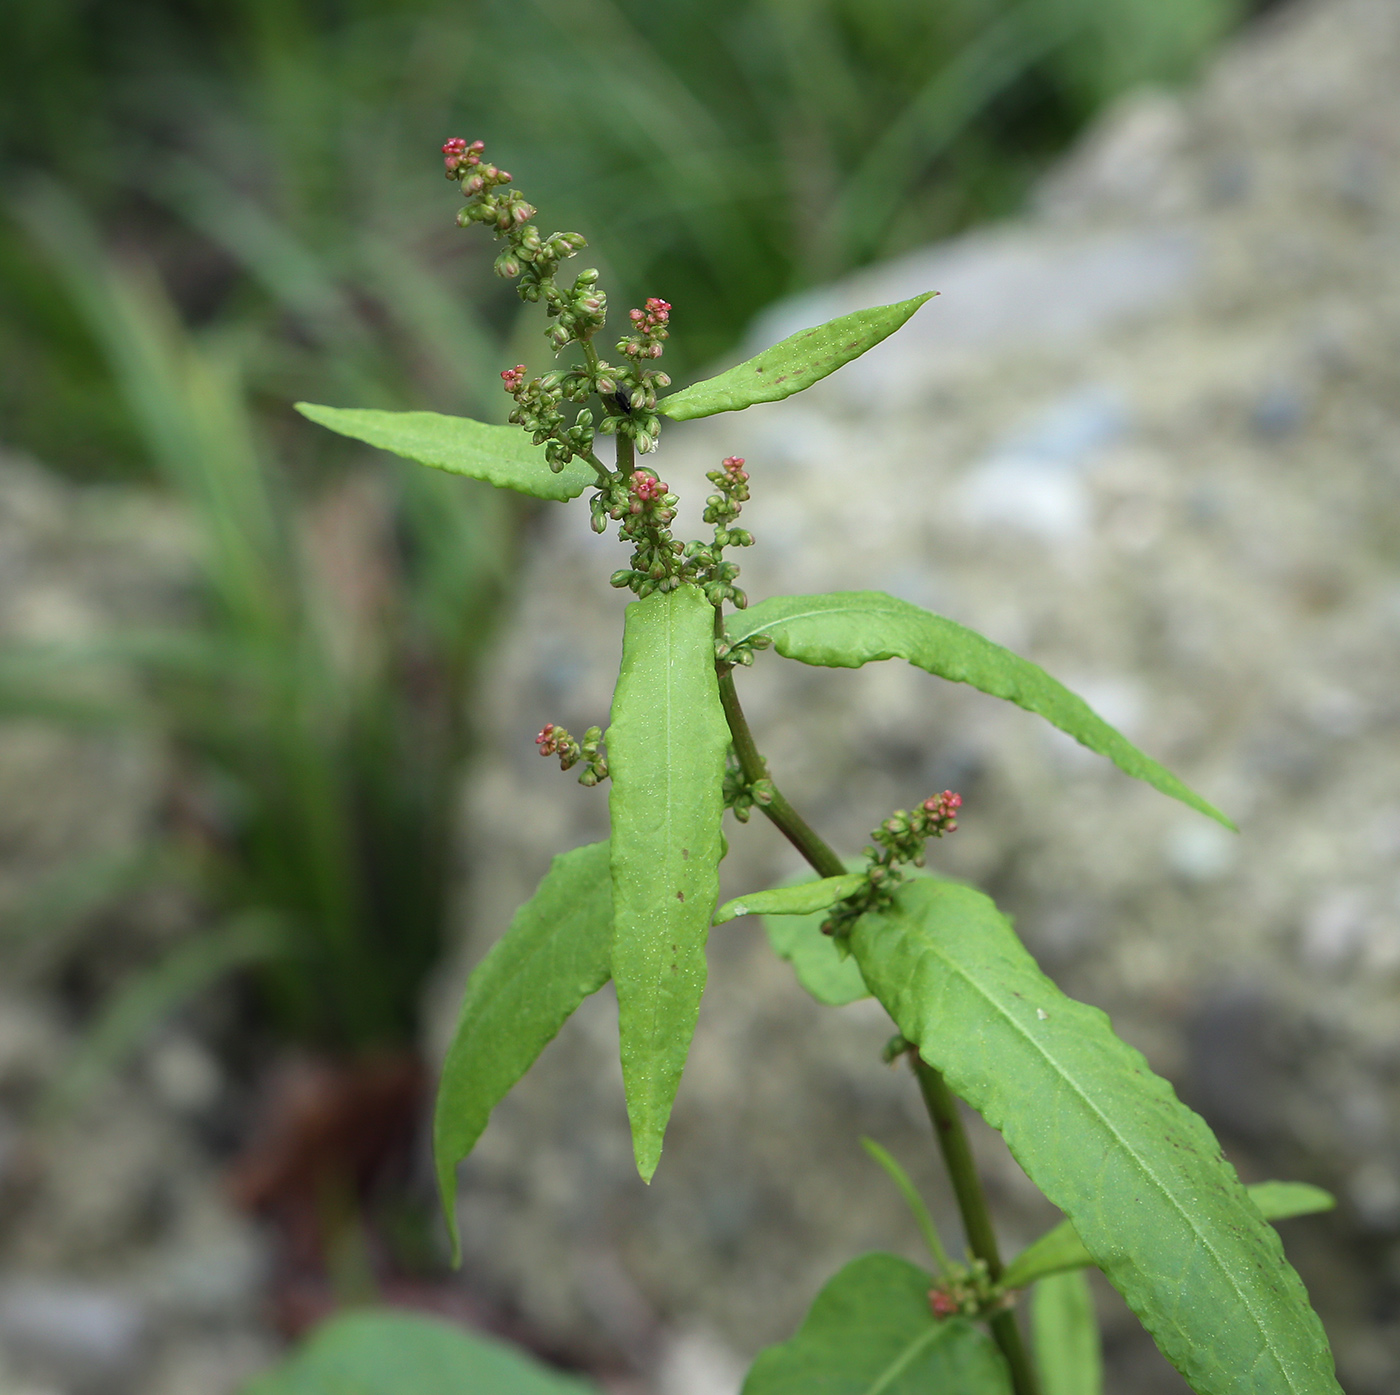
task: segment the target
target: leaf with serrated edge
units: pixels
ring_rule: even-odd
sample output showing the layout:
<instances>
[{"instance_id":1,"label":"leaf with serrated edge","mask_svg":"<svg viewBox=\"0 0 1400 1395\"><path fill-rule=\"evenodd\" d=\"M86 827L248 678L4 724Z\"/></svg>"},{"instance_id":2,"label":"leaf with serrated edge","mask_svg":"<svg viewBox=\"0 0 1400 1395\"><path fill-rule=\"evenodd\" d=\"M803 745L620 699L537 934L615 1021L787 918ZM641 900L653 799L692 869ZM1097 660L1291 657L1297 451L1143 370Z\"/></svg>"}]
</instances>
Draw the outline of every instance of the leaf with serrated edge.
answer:
<instances>
[{"instance_id":1,"label":"leaf with serrated edge","mask_svg":"<svg viewBox=\"0 0 1400 1395\"><path fill-rule=\"evenodd\" d=\"M927 1296L935 1281L928 1272L896 1256L873 1252L846 1265L824 1286L795 1337L762 1352L747 1375L740 1395L932 1395L1012 1395L1006 1363L988 1337L964 1319L934 1319Z\"/></svg>"},{"instance_id":2,"label":"leaf with serrated edge","mask_svg":"<svg viewBox=\"0 0 1400 1395\"><path fill-rule=\"evenodd\" d=\"M1066 998L1039 970L995 905L977 890L955 883L922 877L903 884L889 913L867 913L852 930L851 947L868 985L924 1059L944 1074L950 1087L999 1130L1024 1171L1073 1224L1094 1259L1198 1395L1340 1395L1326 1338L1276 1235L1249 1199L1205 1122L1180 1103L1168 1083L1152 1074L1141 1054L1115 1037L1104 1013Z\"/></svg>"},{"instance_id":3,"label":"leaf with serrated edge","mask_svg":"<svg viewBox=\"0 0 1400 1395\"><path fill-rule=\"evenodd\" d=\"M612 909L609 845L603 842L583 846L555 857L533 896L517 910L510 927L471 974L452 1043L443 1066L434 1120L434 1153L441 1195L455 1259L460 1257L455 1205L457 1164L472 1151L493 1109L523 1075L581 1002L605 984L610 976Z\"/></svg>"},{"instance_id":4,"label":"leaf with serrated edge","mask_svg":"<svg viewBox=\"0 0 1400 1395\"><path fill-rule=\"evenodd\" d=\"M714 924L718 925L748 914L775 915L802 915L825 911L858 891L866 880L864 874L849 874L752 893L725 903L715 914Z\"/></svg>"},{"instance_id":5,"label":"leaf with serrated edge","mask_svg":"<svg viewBox=\"0 0 1400 1395\"><path fill-rule=\"evenodd\" d=\"M698 588L687 583L668 593L657 593L626 607L622 662L606 740L610 771L611 857L614 903L613 975L617 990L622 1071L638 1171L648 1182L654 1172L697 1017L706 977L705 942L717 900L723 806L722 784L729 739L714 668L713 609Z\"/></svg>"},{"instance_id":6,"label":"leaf with serrated edge","mask_svg":"<svg viewBox=\"0 0 1400 1395\"><path fill-rule=\"evenodd\" d=\"M547 501L566 501L579 496L597 478L594 469L575 457L558 475L551 471L542 450L520 427L486 424L469 419L422 411L401 412L370 409L340 409L302 402L294 405L303 416L335 432L448 473L470 477Z\"/></svg>"},{"instance_id":7,"label":"leaf with serrated edge","mask_svg":"<svg viewBox=\"0 0 1400 1395\"><path fill-rule=\"evenodd\" d=\"M780 655L812 665L855 668L871 661L900 658L949 681L961 682L1038 714L1091 750L1108 758L1120 769L1233 829L1233 823L1159 764L1142 753L1079 698L1035 664L955 622L881 592L842 592L817 595L772 598L726 618L731 643L760 634L769 635Z\"/></svg>"},{"instance_id":8,"label":"leaf with serrated edge","mask_svg":"<svg viewBox=\"0 0 1400 1395\"><path fill-rule=\"evenodd\" d=\"M1090 1265L1094 1263L1070 1221L1064 1221L1040 1237L1019 1254L1005 1270L1001 1281L1009 1288L1022 1288L1048 1275ZM1335 1207L1335 1199L1324 1190L1309 1184L1270 1181L1250 1185L1245 1189L1263 1217L1271 1222L1327 1211Z\"/></svg>"},{"instance_id":9,"label":"leaf with serrated edge","mask_svg":"<svg viewBox=\"0 0 1400 1395\"><path fill-rule=\"evenodd\" d=\"M332 1317L280 1365L243 1388L242 1395L599 1395L595 1385L553 1370L506 1343L426 1315L400 1311L367 1310Z\"/></svg>"},{"instance_id":10,"label":"leaf with serrated edge","mask_svg":"<svg viewBox=\"0 0 1400 1395\"><path fill-rule=\"evenodd\" d=\"M784 399L815 384L896 332L935 292L928 292L899 303L856 311L791 336L750 359L714 377L667 396L658 403L658 410L674 420L687 420Z\"/></svg>"},{"instance_id":11,"label":"leaf with serrated edge","mask_svg":"<svg viewBox=\"0 0 1400 1395\"><path fill-rule=\"evenodd\" d=\"M1031 1318L1035 1359L1041 1385L1040 1395L1102 1395L1102 1355L1098 1326L1091 1292L1082 1273L1057 1274L1037 1284L1031 1298Z\"/></svg>"}]
</instances>

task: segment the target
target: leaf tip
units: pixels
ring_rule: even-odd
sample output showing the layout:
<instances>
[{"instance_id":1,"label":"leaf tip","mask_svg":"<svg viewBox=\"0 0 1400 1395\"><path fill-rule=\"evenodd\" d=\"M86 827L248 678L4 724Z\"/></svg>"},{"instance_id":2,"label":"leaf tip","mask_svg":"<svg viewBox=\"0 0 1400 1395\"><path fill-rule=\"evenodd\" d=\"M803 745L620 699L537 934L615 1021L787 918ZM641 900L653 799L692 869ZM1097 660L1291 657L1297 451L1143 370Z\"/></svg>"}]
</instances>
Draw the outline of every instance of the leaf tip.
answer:
<instances>
[{"instance_id":1,"label":"leaf tip","mask_svg":"<svg viewBox=\"0 0 1400 1395\"><path fill-rule=\"evenodd\" d=\"M333 430L338 430L333 424L336 414L342 410L335 408L303 401L293 403L294 410L305 418L316 424L321 425Z\"/></svg>"}]
</instances>

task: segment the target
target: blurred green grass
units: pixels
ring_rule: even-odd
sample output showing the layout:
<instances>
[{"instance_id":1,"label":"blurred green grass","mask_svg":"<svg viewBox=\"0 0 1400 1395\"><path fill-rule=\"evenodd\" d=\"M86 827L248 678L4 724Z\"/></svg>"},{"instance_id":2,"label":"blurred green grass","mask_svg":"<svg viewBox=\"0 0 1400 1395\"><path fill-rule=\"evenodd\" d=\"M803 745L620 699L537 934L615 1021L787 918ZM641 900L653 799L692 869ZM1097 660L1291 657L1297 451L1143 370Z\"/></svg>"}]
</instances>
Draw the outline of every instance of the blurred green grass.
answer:
<instances>
[{"instance_id":1,"label":"blurred green grass","mask_svg":"<svg viewBox=\"0 0 1400 1395\"><path fill-rule=\"evenodd\" d=\"M541 208L543 221L586 233L618 307L658 293L677 305L672 362L683 373L725 351L766 303L866 263L1014 209L1033 177L1103 103L1136 84L1181 80L1240 18L1246 0L606 0L10 0L0 11L0 191L11 196L39 171L78 193L117 252L136 250L157 265L183 315L194 324L236 323L261 337L250 388L277 415L293 396L486 412L480 389L517 312L511 296L489 276L489 251L454 229L435 151L447 135L481 136ZM91 342L51 273L12 221L0 230L0 435L58 467L93 476L141 469L142 452ZM309 435L284 422L304 452Z\"/></svg>"}]
</instances>

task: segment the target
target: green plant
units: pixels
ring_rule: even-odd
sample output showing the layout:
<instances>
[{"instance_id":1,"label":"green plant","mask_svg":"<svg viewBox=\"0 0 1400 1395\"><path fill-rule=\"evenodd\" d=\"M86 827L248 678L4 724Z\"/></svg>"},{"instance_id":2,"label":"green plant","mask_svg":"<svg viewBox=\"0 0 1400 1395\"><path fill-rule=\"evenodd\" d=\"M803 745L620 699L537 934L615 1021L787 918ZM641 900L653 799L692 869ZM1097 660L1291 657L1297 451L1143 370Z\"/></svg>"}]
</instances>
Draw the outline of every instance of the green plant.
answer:
<instances>
[{"instance_id":1,"label":"green plant","mask_svg":"<svg viewBox=\"0 0 1400 1395\"><path fill-rule=\"evenodd\" d=\"M448 1225L454 1230L455 1167L477 1141L492 1109L582 1000L611 978L617 990L622 1071L637 1167L645 1180L654 1173L705 986L705 944L711 926L754 911L774 919L774 942L819 1001L874 995L896 1027L886 1056L910 1063L967 1230L967 1257L953 1261L908 1180L883 1150L871 1149L912 1205L931 1252L932 1270L880 1253L855 1260L829 1281L796 1337L761 1354L745 1381L744 1395L808 1392L1092 1395L1100 1382L1092 1310L1079 1271L1093 1264L1119 1289L1167 1357L1201 1395L1321 1395L1338 1390L1324 1332L1267 1219L1327 1207L1326 1194L1298 1186L1243 1187L1207 1127L1093 1009L1068 999L1042 974L992 900L971 886L920 872L927 840L953 833L961 800L948 790L883 821L854 872L784 798L744 717L734 676L764 649L804 664L851 668L894 657L1014 703L1042 717L1135 777L1232 828L1227 819L1038 667L949 620L877 592L772 598L750 606L729 553L755 541L738 522L751 479L735 456L710 473L709 539L684 543L670 535L677 498L641 459L656 448L662 417L690 419L775 400L803 390L890 335L929 298L857 313L793 337L727 372L669 395L656 363L669 332L670 305L650 298L607 361L594 344L608 310L594 270L563 280L561 266L585 244L577 234L542 234L508 174L485 161L481 142L446 144L447 171L469 197L458 222L490 226L504 244L495 269L546 310L560 368L532 379L520 365L501 373L519 432L463 419L301 405L304 414L334 430L440 468L555 501L586 493L595 531L616 523L632 554L610 582L631 591L609 730L577 740L553 725L540 732L541 749L583 769L584 784L609 780L610 840L563 853L471 979L438 1094L435 1148ZM959 1113L959 1098L980 1112L1067 1220L1005 1265ZM725 808L744 823L757 807L805 857L816 879L717 903ZM1021 1290L1033 1288L1034 1350L1028 1352L1013 1306ZM600 434L617 440L613 466L593 452Z\"/></svg>"}]
</instances>

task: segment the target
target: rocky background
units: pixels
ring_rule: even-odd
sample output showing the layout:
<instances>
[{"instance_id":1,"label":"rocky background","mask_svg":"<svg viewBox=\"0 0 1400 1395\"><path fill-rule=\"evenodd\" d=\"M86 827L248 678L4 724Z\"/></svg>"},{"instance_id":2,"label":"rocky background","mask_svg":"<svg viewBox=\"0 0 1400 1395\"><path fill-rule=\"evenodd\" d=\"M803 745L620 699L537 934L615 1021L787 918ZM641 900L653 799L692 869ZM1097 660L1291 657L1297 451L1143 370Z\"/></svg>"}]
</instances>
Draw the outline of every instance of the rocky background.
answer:
<instances>
[{"instance_id":1,"label":"rocky background","mask_svg":"<svg viewBox=\"0 0 1400 1395\"><path fill-rule=\"evenodd\" d=\"M940 870L978 882L1010 912L1039 961L1070 993L1100 1005L1217 1129L1245 1177L1300 1177L1337 1191L1338 1213L1286 1224L1285 1240L1330 1328L1348 1395L1389 1395L1400 1386L1400 874L1400 89L1400 9L1390 0L1315 0L1270 11L1189 94L1141 93L1110 114L1044 186L1027 217L884 266L768 316L751 347L851 308L940 290L899 337L789 403L669 429L656 466L684 499L680 535L697 532L704 471L734 452L750 462L749 594L878 587L949 615L1040 662L1240 823L1236 837L1118 774L1025 714L896 664L826 673L762 655L740 690L777 780L837 846L855 851L884 814L951 785L965 797L960 831L933 850ZM878 1059L889 1024L871 1003L818 1009L746 919L714 933L708 996L660 1171L645 1189L631 1168L608 993L589 1001L498 1115L462 1175L466 1279L557 1350L653 1375L616 1386L661 1395L731 1395L755 1349L790 1332L824 1278L864 1248L919 1253L903 1204L857 1144L864 1133L887 1145L931 1196L949 1237L957 1234L913 1082ZM0 1389L6 1395L220 1395L276 1350L260 1302L267 1243L222 1198L226 1080L198 1018L165 1031L128 1071L53 1123L31 1122L74 1037L43 946L24 936L25 908L73 863L132 843L158 795L153 755L138 738L0 726L0 906L9 925L0 1015ZM469 837L462 959L441 975L436 1053L448 1036L462 981L556 852L604 832L606 800L538 759L531 737L549 719L579 730L604 718L618 658L622 599L605 585L618 545L591 535L580 503L537 518L513 628L483 706L488 751L466 791ZM111 621L168 611L183 568L178 522L133 492L76 490L16 461L0 472L0 632L25 637L91 636ZM1110 1392L1149 1395L1185 1389L1105 1289ZM977 1134L1009 1249L1054 1219L992 1135ZM796 870L791 850L759 821L732 832L724 889L734 895ZM90 955L119 964L173 931L185 909L146 900L98 929Z\"/></svg>"}]
</instances>

